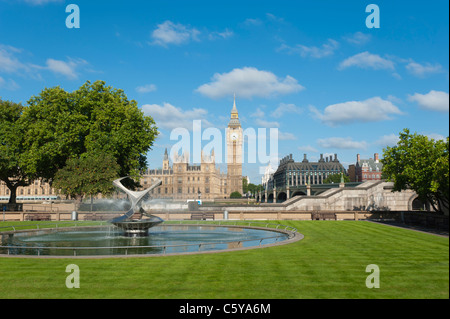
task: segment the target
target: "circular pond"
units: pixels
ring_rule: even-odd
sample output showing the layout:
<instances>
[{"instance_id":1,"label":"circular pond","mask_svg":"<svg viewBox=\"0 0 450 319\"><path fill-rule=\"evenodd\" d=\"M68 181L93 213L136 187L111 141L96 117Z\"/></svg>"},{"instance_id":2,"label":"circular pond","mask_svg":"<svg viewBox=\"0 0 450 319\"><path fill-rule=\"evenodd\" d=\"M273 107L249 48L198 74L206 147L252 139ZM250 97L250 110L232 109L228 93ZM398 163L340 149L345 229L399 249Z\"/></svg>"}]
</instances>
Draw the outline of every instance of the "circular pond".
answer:
<instances>
[{"instance_id":1,"label":"circular pond","mask_svg":"<svg viewBox=\"0 0 450 319\"><path fill-rule=\"evenodd\" d=\"M0 254L11 255L68 256L143 255L153 255L207 252L225 250L254 248L277 244L286 243L296 237L297 232L254 227L206 225L162 225L153 227L149 231L149 235L144 237L130 237L124 236L119 229L113 226L84 227L68 228L64 229L58 228L10 232L0 234Z\"/></svg>"}]
</instances>

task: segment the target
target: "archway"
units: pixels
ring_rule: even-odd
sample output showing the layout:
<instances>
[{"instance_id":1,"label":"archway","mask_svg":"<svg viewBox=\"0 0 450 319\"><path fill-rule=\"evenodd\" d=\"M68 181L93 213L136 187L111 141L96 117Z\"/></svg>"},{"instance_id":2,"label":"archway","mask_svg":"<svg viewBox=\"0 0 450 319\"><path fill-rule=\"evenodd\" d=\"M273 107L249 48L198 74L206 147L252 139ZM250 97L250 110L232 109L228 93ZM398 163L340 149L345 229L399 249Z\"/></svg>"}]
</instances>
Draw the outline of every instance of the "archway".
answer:
<instances>
[{"instance_id":1,"label":"archway","mask_svg":"<svg viewBox=\"0 0 450 319\"><path fill-rule=\"evenodd\" d=\"M277 196L277 203L281 203L287 200L287 194L284 192L280 192Z\"/></svg>"},{"instance_id":2,"label":"archway","mask_svg":"<svg viewBox=\"0 0 450 319\"><path fill-rule=\"evenodd\" d=\"M267 203L273 203L274 202L274 198L272 193L268 195Z\"/></svg>"}]
</instances>

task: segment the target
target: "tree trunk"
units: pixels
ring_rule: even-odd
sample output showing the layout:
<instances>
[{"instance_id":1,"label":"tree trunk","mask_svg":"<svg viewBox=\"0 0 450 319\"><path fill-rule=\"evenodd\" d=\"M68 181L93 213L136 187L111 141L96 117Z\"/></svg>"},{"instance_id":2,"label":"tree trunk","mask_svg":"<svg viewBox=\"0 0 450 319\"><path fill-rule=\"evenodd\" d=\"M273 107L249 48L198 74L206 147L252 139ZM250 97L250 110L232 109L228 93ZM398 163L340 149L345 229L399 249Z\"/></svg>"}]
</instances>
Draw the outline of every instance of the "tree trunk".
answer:
<instances>
[{"instance_id":1,"label":"tree trunk","mask_svg":"<svg viewBox=\"0 0 450 319\"><path fill-rule=\"evenodd\" d=\"M17 196L17 187L19 186L15 185L7 184L7 186L10 191L9 205L10 204L16 204Z\"/></svg>"}]
</instances>

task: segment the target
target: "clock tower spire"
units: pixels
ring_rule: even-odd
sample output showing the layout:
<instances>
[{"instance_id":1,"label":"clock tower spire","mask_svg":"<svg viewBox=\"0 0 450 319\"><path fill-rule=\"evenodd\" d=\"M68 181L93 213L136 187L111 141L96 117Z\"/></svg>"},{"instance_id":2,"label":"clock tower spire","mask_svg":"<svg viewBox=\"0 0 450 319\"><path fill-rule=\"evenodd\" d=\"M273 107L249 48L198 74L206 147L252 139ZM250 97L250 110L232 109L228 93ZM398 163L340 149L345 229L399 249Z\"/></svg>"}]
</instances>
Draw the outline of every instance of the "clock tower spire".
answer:
<instances>
[{"instance_id":1,"label":"clock tower spire","mask_svg":"<svg viewBox=\"0 0 450 319\"><path fill-rule=\"evenodd\" d=\"M234 93L233 109L232 108L230 121L228 125L226 137L227 139L227 165L228 185L229 195L233 192L237 191L242 195L242 155L243 137L243 133L242 128L240 124L238 113L236 105L236 97Z\"/></svg>"}]
</instances>

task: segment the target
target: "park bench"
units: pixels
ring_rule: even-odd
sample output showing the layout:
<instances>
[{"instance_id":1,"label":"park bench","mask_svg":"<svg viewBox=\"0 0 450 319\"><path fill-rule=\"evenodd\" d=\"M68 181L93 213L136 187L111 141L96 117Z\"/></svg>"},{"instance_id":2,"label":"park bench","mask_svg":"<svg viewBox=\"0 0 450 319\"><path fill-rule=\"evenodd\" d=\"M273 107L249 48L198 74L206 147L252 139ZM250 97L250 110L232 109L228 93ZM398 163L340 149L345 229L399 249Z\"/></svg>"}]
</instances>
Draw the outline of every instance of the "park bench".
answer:
<instances>
[{"instance_id":1,"label":"park bench","mask_svg":"<svg viewBox=\"0 0 450 319\"><path fill-rule=\"evenodd\" d=\"M312 214L312 219L315 220L336 220L336 215L335 213L327 212L323 213L325 212L318 213L320 212L317 212Z\"/></svg>"},{"instance_id":2,"label":"park bench","mask_svg":"<svg viewBox=\"0 0 450 319\"><path fill-rule=\"evenodd\" d=\"M25 219L25 220L30 221L50 221L51 219L51 215L49 214L37 213L34 213L30 214L26 214Z\"/></svg>"},{"instance_id":3,"label":"park bench","mask_svg":"<svg viewBox=\"0 0 450 319\"><path fill-rule=\"evenodd\" d=\"M192 213L191 216L191 220L205 220L210 219L214 220L215 218L214 213Z\"/></svg>"},{"instance_id":4,"label":"park bench","mask_svg":"<svg viewBox=\"0 0 450 319\"><path fill-rule=\"evenodd\" d=\"M111 216L106 214L93 213L89 213L84 215L84 220L95 221L103 221L111 219Z\"/></svg>"}]
</instances>

